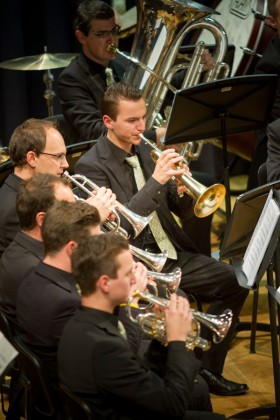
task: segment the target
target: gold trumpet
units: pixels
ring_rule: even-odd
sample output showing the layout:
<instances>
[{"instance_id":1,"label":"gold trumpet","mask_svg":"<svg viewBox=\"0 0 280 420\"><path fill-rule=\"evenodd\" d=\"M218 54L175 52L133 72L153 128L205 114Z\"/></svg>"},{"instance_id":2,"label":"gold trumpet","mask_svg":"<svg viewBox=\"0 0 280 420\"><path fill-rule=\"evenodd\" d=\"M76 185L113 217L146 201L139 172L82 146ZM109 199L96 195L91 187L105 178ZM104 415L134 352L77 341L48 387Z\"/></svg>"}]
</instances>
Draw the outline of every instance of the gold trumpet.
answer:
<instances>
[{"instance_id":1,"label":"gold trumpet","mask_svg":"<svg viewBox=\"0 0 280 420\"><path fill-rule=\"evenodd\" d=\"M206 314L202 312L191 309L193 317L193 321L198 324L202 324L209 328L213 333L213 342L217 344L222 341L225 337L231 325L232 321L233 314L231 310L227 309L224 313L220 315L216 315ZM158 305L162 307L168 307L170 302L168 299L162 297L156 296L151 293L147 291L142 291L136 290L133 295L133 296L129 298L127 308L128 314L131 320L133 320L133 317L129 308L131 302L133 298L138 297L145 301L149 303L146 309L147 309L154 305ZM199 330L199 328L196 329Z\"/></svg>"},{"instance_id":2,"label":"gold trumpet","mask_svg":"<svg viewBox=\"0 0 280 420\"><path fill-rule=\"evenodd\" d=\"M221 204L225 196L226 190L224 184L214 184L210 187L206 187L200 183L192 177L186 173L180 176L173 177L172 180L188 188L186 193L191 196L190 197L196 201L194 208L194 213L197 217L202 218L208 216L214 212ZM155 163L162 154L162 150L156 146L156 145L141 134L139 135L144 142L150 146L153 150L151 152L151 157ZM175 169L180 169L180 165L174 165Z\"/></svg>"},{"instance_id":3,"label":"gold trumpet","mask_svg":"<svg viewBox=\"0 0 280 420\"><path fill-rule=\"evenodd\" d=\"M120 226L120 219L118 214L117 211L122 214L127 220L131 223L134 230L135 237L137 237L147 225L153 217L153 214L145 217L139 215L133 212L126 207L122 204L117 201L114 202L116 211L113 211L116 217L116 221L107 221L104 223L105 227L107 223L110 230L117 231ZM70 175L68 171L64 171L63 176L68 179L81 190L87 194L93 196L92 191L97 191L101 188L86 177L80 174Z\"/></svg>"}]
</instances>

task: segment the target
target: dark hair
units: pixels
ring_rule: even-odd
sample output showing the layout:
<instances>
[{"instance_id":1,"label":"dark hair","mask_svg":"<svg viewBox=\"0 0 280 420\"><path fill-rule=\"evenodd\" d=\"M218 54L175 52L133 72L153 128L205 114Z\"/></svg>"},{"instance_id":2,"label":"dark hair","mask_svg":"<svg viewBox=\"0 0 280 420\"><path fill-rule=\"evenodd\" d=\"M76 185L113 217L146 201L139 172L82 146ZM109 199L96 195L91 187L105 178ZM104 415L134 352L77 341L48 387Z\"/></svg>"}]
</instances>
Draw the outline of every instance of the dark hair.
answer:
<instances>
[{"instance_id":1,"label":"dark hair","mask_svg":"<svg viewBox=\"0 0 280 420\"><path fill-rule=\"evenodd\" d=\"M277 16L276 5L275 7L276 3L276 0L268 0L268 11L270 15L274 18L278 17Z\"/></svg>"},{"instance_id":2,"label":"dark hair","mask_svg":"<svg viewBox=\"0 0 280 420\"><path fill-rule=\"evenodd\" d=\"M109 86L104 93L101 102L101 109L102 115L107 115L115 121L117 117L118 113L119 103L120 100L126 100L138 102L143 97L141 91L137 88L132 85L125 82L119 82Z\"/></svg>"},{"instance_id":3,"label":"dark hair","mask_svg":"<svg viewBox=\"0 0 280 420\"><path fill-rule=\"evenodd\" d=\"M57 201L47 212L42 225L42 237L45 249L45 254L52 255L60 250L70 241L74 241L78 243L84 238L88 238L91 234L89 229L100 224L100 216L98 210L94 207L82 201L73 202Z\"/></svg>"},{"instance_id":4,"label":"dark hair","mask_svg":"<svg viewBox=\"0 0 280 420\"><path fill-rule=\"evenodd\" d=\"M116 278L119 265L117 258L122 251L130 249L128 241L117 234L112 232L97 236L93 236L86 240L82 240L77 248L73 252L71 256L72 268L73 275L80 288L82 296L87 296L94 292L96 288L96 281L101 275L106 274L112 278Z\"/></svg>"},{"instance_id":5,"label":"dark hair","mask_svg":"<svg viewBox=\"0 0 280 420\"><path fill-rule=\"evenodd\" d=\"M106 3L102 1L98 0L87 0L82 2L77 9L73 25L75 31L79 29L86 37L89 33L91 20L95 19L100 20L105 20L110 19L114 16L114 12L113 8Z\"/></svg>"},{"instance_id":6,"label":"dark hair","mask_svg":"<svg viewBox=\"0 0 280 420\"><path fill-rule=\"evenodd\" d=\"M17 197L16 206L19 219L20 228L24 230L32 230L36 225L36 215L40 212L46 212L54 203L56 199L55 196L55 187L58 183L70 187L71 189L69 182L64 178L60 178L54 175L38 173L31 178L27 180L22 181Z\"/></svg>"},{"instance_id":7,"label":"dark hair","mask_svg":"<svg viewBox=\"0 0 280 420\"><path fill-rule=\"evenodd\" d=\"M56 128L56 123L52 121L49 121L31 118L27 120L17 127L14 131L10 139L9 146L9 150L10 158L14 166L22 166L26 164L26 156L29 151L32 151L39 155L45 148L47 135L46 130L50 128Z\"/></svg>"}]
</instances>

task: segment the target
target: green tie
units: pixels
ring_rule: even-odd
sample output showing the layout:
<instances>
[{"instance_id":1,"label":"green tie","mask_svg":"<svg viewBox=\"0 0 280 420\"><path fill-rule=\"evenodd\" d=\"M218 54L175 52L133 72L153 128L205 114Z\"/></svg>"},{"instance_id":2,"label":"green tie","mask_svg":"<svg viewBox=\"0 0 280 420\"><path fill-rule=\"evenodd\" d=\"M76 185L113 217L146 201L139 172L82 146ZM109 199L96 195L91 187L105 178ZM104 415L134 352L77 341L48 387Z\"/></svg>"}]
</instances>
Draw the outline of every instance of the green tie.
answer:
<instances>
[{"instance_id":1,"label":"green tie","mask_svg":"<svg viewBox=\"0 0 280 420\"><path fill-rule=\"evenodd\" d=\"M123 324L119 319L118 321L118 330L120 334L125 340L126 342L127 340L127 336L125 328Z\"/></svg>"},{"instance_id":2,"label":"green tie","mask_svg":"<svg viewBox=\"0 0 280 420\"><path fill-rule=\"evenodd\" d=\"M113 70L111 68L107 67L105 70L106 76L106 82L107 86L109 86L115 83L114 75L113 74Z\"/></svg>"},{"instance_id":3,"label":"green tie","mask_svg":"<svg viewBox=\"0 0 280 420\"><path fill-rule=\"evenodd\" d=\"M159 247L162 252L167 251L168 253L168 258L177 259L177 254L175 249L173 245L170 241L162 227L160 220L156 212L155 213L152 219L149 223L149 225L155 240ZM133 169L135 180L138 190L140 190L145 184L145 179L137 155L125 158L127 162Z\"/></svg>"}]
</instances>

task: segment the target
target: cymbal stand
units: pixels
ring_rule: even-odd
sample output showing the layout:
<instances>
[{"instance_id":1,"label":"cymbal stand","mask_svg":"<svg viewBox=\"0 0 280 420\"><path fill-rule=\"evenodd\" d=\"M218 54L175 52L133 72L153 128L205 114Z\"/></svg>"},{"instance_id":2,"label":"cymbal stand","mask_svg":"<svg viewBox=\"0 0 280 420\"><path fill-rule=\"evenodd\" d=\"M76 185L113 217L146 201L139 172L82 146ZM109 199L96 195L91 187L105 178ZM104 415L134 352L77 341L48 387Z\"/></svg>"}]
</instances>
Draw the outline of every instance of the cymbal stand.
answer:
<instances>
[{"instance_id":1,"label":"cymbal stand","mask_svg":"<svg viewBox=\"0 0 280 420\"><path fill-rule=\"evenodd\" d=\"M52 116L54 115L53 110L53 99L56 95L53 89L52 88L52 84L54 81L54 77L50 70L48 69L44 72L43 80L46 86L46 89L44 93L44 98L46 99L48 111L48 116Z\"/></svg>"}]
</instances>

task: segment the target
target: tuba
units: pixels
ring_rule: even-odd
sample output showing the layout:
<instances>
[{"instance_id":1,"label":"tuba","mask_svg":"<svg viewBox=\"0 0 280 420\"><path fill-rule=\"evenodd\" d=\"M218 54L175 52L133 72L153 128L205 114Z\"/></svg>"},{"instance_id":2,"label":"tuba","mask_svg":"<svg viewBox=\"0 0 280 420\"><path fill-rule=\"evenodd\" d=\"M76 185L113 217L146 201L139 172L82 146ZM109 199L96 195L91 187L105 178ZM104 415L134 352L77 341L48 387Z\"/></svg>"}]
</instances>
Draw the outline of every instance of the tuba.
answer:
<instances>
[{"instance_id":1,"label":"tuba","mask_svg":"<svg viewBox=\"0 0 280 420\"><path fill-rule=\"evenodd\" d=\"M213 54L217 64L215 69L206 72L203 82L209 82L219 77L222 71L224 78L229 70L223 59L227 50L227 37L223 28L220 24L209 17L212 14L219 14L216 11L193 1L183 0L136 0L137 12L137 26L130 56L122 53L113 44L108 48L121 55L131 63L127 68L123 80L139 88L147 102L147 126L152 126L160 111L168 90L174 93L177 89L171 85L171 80L174 74L182 69L187 70L181 89L197 83L198 77L203 71L200 61L206 45L202 42L198 43L192 58L190 62L176 64L176 59L183 41L189 32L199 29L207 29L212 33L216 41L216 47Z\"/></svg>"}]
</instances>

